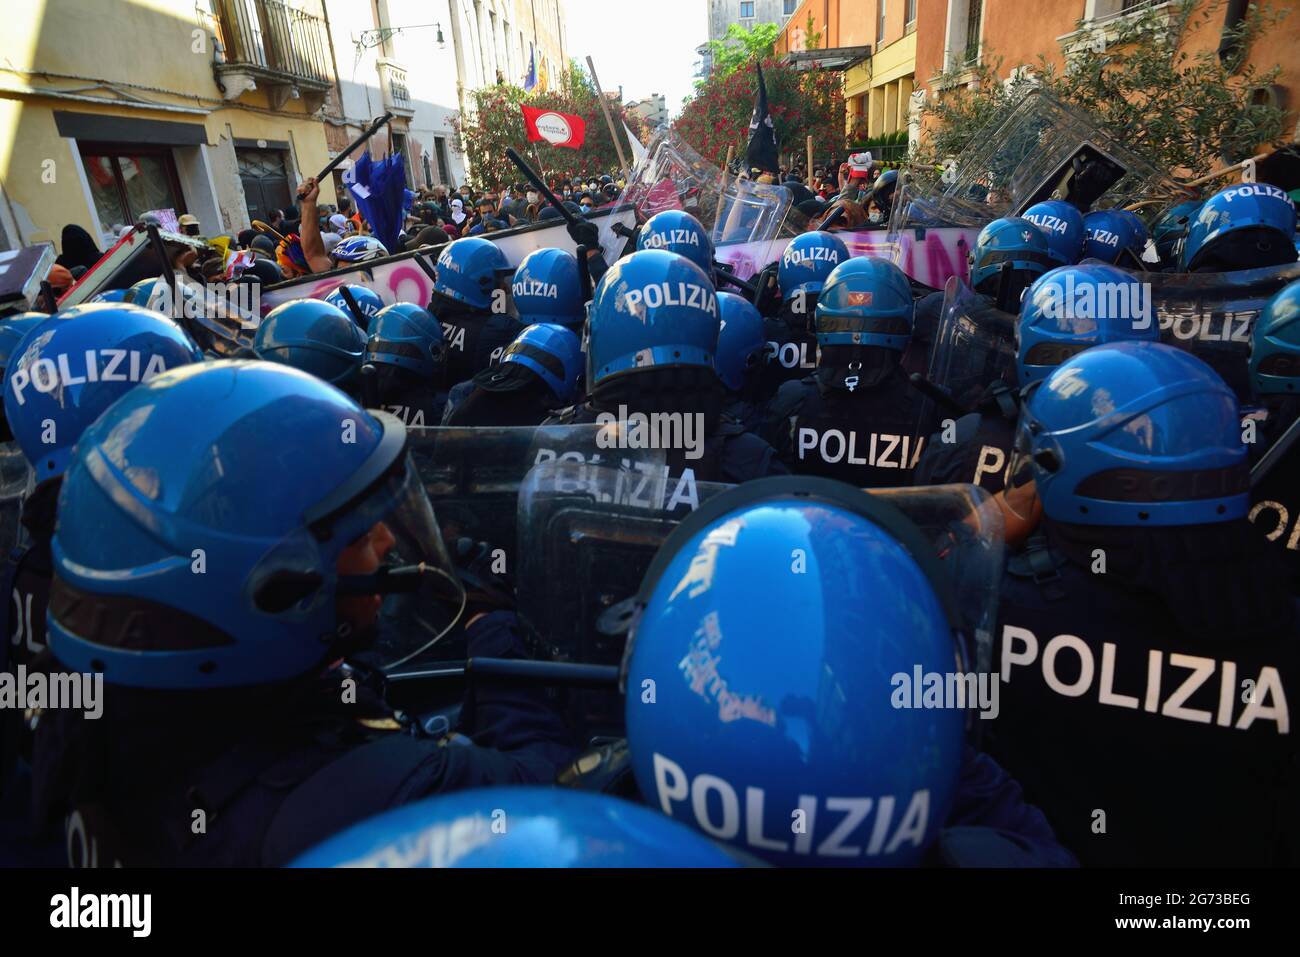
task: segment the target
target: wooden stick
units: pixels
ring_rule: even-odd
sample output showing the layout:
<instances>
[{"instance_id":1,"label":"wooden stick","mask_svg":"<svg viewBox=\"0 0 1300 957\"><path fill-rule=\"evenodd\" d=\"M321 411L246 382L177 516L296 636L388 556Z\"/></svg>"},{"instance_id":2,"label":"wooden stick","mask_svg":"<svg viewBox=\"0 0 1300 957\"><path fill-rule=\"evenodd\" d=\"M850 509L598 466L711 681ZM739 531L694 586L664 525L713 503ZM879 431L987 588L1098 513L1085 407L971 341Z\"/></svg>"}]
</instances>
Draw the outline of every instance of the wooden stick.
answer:
<instances>
[{"instance_id":1,"label":"wooden stick","mask_svg":"<svg viewBox=\"0 0 1300 957\"><path fill-rule=\"evenodd\" d=\"M587 56L586 61L588 65L601 107L611 134L612 139L617 152L625 181L630 179L630 168L627 163L619 136L614 126L607 99L602 90L594 67L594 63L591 56Z\"/></svg>"},{"instance_id":2,"label":"wooden stick","mask_svg":"<svg viewBox=\"0 0 1300 957\"><path fill-rule=\"evenodd\" d=\"M735 149L735 145L730 145L728 149L721 173L718 188L719 193L715 215L715 221L721 217L728 171L734 157Z\"/></svg>"},{"instance_id":3,"label":"wooden stick","mask_svg":"<svg viewBox=\"0 0 1300 957\"><path fill-rule=\"evenodd\" d=\"M810 185L812 181L813 169L813 138L811 134L807 136L806 150L807 162L805 173L805 181Z\"/></svg>"},{"instance_id":4,"label":"wooden stick","mask_svg":"<svg viewBox=\"0 0 1300 957\"><path fill-rule=\"evenodd\" d=\"M1185 183L1179 184L1184 187L1191 187L1200 185L1213 180L1240 169L1248 162L1252 160L1257 162L1270 156L1272 152L1265 152L1252 157L1248 160L1244 160L1227 167L1210 173L1197 179Z\"/></svg>"}]
</instances>

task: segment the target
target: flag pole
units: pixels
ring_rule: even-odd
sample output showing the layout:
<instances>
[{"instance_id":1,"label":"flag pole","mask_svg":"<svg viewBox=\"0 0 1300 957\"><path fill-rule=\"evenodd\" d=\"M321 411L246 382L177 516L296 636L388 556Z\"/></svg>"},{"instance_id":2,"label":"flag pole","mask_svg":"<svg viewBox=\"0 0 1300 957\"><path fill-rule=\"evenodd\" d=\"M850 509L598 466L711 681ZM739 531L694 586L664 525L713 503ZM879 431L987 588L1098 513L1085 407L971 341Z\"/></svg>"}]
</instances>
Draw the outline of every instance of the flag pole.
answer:
<instances>
[{"instance_id":1,"label":"flag pole","mask_svg":"<svg viewBox=\"0 0 1300 957\"><path fill-rule=\"evenodd\" d=\"M805 172L805 177L808 184L811 184L813 167L813 138L810 133L807 137L806 150L807 162Z\"/></svg>"},{"instance_id":2,"label":"flag pole","mask_svg":"<svg viewBox=\"0 0 1300 957\"><path fill-rule=\"evenodd\" d=\"M594 86L617 153L625 181L631 178L630 168L627 163L620 140L615 130L607 100L601 88L595 69L592 57L588 54L586 61L589 68Z\"/></svg>"},{"instance_id":3,"label":"flag pole","mask_svg":"<svg viewBox=\"0 0 1300 957\"><path fill-rule=\"evenodd\" d=\"M734 144L728 147L726 158L721 172L718 189L719 194L718 196L717 209L715 213L715 221L721 217L728 172L734 158L735 148Z\"/></svg>"}]
</instances>

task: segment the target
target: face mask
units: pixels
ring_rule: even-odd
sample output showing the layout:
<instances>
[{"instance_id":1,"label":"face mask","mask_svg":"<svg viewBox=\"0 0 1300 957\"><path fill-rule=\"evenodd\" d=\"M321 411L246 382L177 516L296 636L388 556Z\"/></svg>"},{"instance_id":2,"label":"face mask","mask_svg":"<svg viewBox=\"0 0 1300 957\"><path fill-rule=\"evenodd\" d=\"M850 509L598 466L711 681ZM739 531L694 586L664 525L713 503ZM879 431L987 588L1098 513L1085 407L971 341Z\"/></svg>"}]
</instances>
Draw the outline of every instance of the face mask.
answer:
<instances>
[{"instance_id":1,"label":"face mask","mask_svg":"<svg viewBox=\"0 0 1300 957\"><path fill-rule=\"evenodd\" d=\"M590 211L592 208L591 204L583 203L580 208L585 212Z\"/></svg>"},{"instance_id":2,"label":"face mask","mask_svg":"<svg viewBox=\"0 0 1300 957\"><path fill-rule=\"evenodd\" d=\"M526 195L526 197L528 204L535 204L538 200L538 193L529 191Z\"/></svg>"},{"instance_id":3,"label":"face mask","mask_svg":"<svg viewBox=\"0 0 1300 957\"><path fill-rule=\"evenodd\" d=\"M879 212L873 212L869 214L869 221L873 223L877 223L881 222L883 218L883 214Z\"/></svg>"}]
</instances>

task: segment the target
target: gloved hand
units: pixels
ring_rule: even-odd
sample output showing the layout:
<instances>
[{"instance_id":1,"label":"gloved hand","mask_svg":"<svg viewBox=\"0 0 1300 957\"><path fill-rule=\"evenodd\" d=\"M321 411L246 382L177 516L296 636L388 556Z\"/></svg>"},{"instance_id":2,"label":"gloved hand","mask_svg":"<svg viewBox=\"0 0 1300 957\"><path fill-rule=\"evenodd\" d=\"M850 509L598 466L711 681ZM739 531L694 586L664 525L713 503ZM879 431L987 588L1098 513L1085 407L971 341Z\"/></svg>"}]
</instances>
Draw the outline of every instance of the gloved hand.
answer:
<instances>
[{"instance_id":1,"label":"gloved hand","mask_svg":"<svg viewBox=\"0 0 1300 957\"><path fill-rule=\"evenodd\" d=\"M569 235L577 245L585 246L589 250L599 248L599 229L596 224L585 220L569 223L566 228Z\"/></svg>"}]
</instances>

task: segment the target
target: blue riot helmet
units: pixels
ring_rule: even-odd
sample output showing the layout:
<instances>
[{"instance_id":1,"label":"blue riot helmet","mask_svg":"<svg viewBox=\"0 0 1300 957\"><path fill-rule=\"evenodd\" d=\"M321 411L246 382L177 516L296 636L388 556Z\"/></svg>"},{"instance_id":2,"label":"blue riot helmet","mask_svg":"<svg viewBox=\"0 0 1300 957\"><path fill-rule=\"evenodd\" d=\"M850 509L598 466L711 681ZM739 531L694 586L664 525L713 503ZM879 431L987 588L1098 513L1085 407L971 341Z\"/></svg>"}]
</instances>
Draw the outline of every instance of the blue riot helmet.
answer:
<instances>
[{"instance_id":1,"label":"blue riot helmet","mask_svg":"<svg viewBox=\"0 0 1300 957\"><path fill-rule=\"evenodd\" d=\"M363 262L387 257L389 252L382 242L373 236L365 235L349 236L339 242L329 254L329 257L339 263L352 263Z\"/></svg>"},{"instance_id":2,"label":"blue riot helmet","mask_svg":"<svg viewBox=\"0 0 1300 957\"><path fill-rule=\"evenodd\" d=\"M1267 183L1239 183L1222 190L1206 200L1190 221L1178 263L1180 271L1225 271L1278 265L1297 261L1294 242L1297 220L1296 210L1286 191Z\"/></svg>"},{"instance_id":3,"label":"blue riot helmet","mask_svg":"<svg viewBox=\"0 0 1300 957\"><path fill-rule=\"evenodd\" d=\"M378 293L368 287L358 284L345 284L324 297L324 301L333 305L356 321L363 331L368 332L372 320L385 305ZM354 315L342 291L345 287L361 312L360 320Z\"/></svg>"},{"instance_id":4,"label":"blue riot helmet","mask_svg":"<svg viewBox=\"0 0 1300 957\"><path fill-rule=\"evenodd\" d=\"M1084 216L1084 241L1082 257L1099 260L1106 263L1116 263L1125 250L1131 250L1139 239L1134 233L1131 221L1113 209L1091 211ZM1142 250L1138 247L1139 256Z\"/></svg>"},{"instance_id":5,"label":"blue riot helmet","mask_svg":"<svg viewBox=\"0 0 1300 957\"><path fill-rule=\"evenodd\" d=\"M576 333L564 326L554 323L538 323L527 326L503 351L497 367L502 371L515 364L530 370L549 387L561 406L570 404L576 396L578 380L583 370L583 361L581 343Z\"/></svg>"},{"instance_id":6,"label":"blue riot helmet","mask_svg":"<svg viewBox=\"0 0 1300 957\"><path fill-rule=\"evenodd\" d=\"M524 258L515 271L511 287L514 304L521 321L526 325L540 323L556 323L580 330L585 317L585 303L577 258L567 251L556 248L535 250Z\"/></svg>"},{"instance_id":7,"label":"blue riot helmet","mask_svg":"<svg viewBox=\"0 0 1300 957\"><path fill-rule=\"evenodd\" d=\"M366 412L341 391L299 370L268 362L222 360L170 371L129 392L82 435L63 482L59 524L52 542L53 578L47 619L50 649L63 665L76 672L101 672L109 684L154 689L205 689L268 684L307 675L341 655L360 653L377 628L374 597L393 590L389 569L423 564L413 582L420 600L405 606L406 616L380 648L371 648L375 668L393 667L421 652L454 626L465 601L418 474L406 453L406 428L385 412Z\"/></svg>"},{"instance_id":8,"label":"blue riot helmet","mask_svg":"<svg viewBox=\"0 0 1300 957\"><path fill-rule=\"evenodd\" d=\"M49 318L49 314L38 312L28 312L5 317L0 323L0 385L4 384L5 374L19 344L28 332L38 324ZM4 409L0 403L0 442L10 442L14 437L7 420L3 417Z\"/></svg>"},{"instance_id":9,"label":"blue riot helmet","mask_svg":"<svg viewBox=\"0 0 1300 957\"><path fill-rule=\"evenodd\" d=\"M492 294L498 288L499 276L508 270L507 260L498 246L489 240L478 237L465 237L451 242L443 247L437 259L434 292L465 307L487 311L492 305Z\"/></svg>"},{"instance_id":10,"label":"blue riot helmet","mask_svg":"<svg viewBox=\"0 0 1300 957\"><path fill-rule=\"evenodd\" d=\"M1159 325L1148 287L1133 274L1114 266L1096 263L1087 263L1074 266L1057 267L1037 280L1026 293L1021 306L1017 335L1017 372L1019 386L1024 387L1047 377L1059 365L1083 350L1107 342L1130 340L1159 340Z\"/></svg>"},{"instance_id":11,"label":"blue riot helmet","mask_svg":"<svg viewBox=\"0 0 1300 957\"><path fill-rule=\"evenodd\" d=\"M1014 300L1026 286L1053 266L1045 234L1034 223L1019 217L1007 217L991 221L980 231L971 254L970 274L972 287L979 293L996 296L1000 288L1004 267L1011 270L1015 288L1009 290Z\"/></svg>"},{"instance_id":12,"label":"blue riot helmet","mask_svg":"<svg viewBox=\"0 0 1300 957\"><path fill-rule=\"evenodd\" d=\"M1152 223L1151 236L1161 263L1173 265L1178 260L1182 244L1185 240L1191 220L1203 204L1203 200L1189 200L1175 205L1161 212Z\"/></svg>"},{"instance_id":13,"label":"blue riot helmet","mask_svg":"<svg viewBox=\"0 0 1300 957\"><path fill-rule=\"evenodd\" d=\"M850 255L844 242L835 234L823 231L811 231L799 235L792 239L783 252L778 269L778 280L783 300L790 301L798 294L811 295L819 294L833 269L849 259Z\"/></svg>"},{"instance_id":14,"label":"blue riot helmet","mask_svg":"<svg viewBox=\"0 0 1300 957\"><path fill-rule=\"evenodd\" d=\"M780 865L907 865L917 863L944 823L955 798L963 746L963 715L959 709L898 707L898 675L960 670L960 618L947 581L922 533L894 507L841 483L802 476L751 481L704 503L667 538L643 579L623 664L627 737L636 781L646 803L718 840ZM800 810L805 828L791 830L792 815ZM755 601L763 594L781 594L780 602Z\"/></svg>"},{"instance_id":15,"label":"blue riot helmet","mask_svg":"<svg viewBox=\"0 0 1300 957\"><path fill-rule=\"evenodd\" d=\"M587 383L592 389L617 376L633 374L646 369L683 366L714 369L720 318L717 296L706 271L683 256L661 250L647 249L630 254L612 265L602 277L595 290L589 313L587 351Z\"/></svg>"},{"instance_id":16,"label":"blue riot helmet","mask_svg":"<svg viewBox=\"0 0 1300 957\"><path fill-rule=\"evenodd\" d=\"M130 287L121 301L158 312L180 321L185 317L185 310L188 303L191 313L201 314L201 292L181 278L176 278L176 289L181 299L179 303L174 301L172 283L165 277L151 277L139 281Z\"/></svg>"},{"instance_id":17,"label":"blue riot helmet","mask_svg":"<svg viewBox=\"0 0 1300 957\"><path fill-rule=\"evenodd\" d=\"M1151 241L1151 236L1146 224L1136 212L1122 208L1115 208L1109 211L1128 223L1130 230L1130 243L1128 248L1139 261L1154 262L1154 258L1147 258L1147 248Z\"/></svg>"},{"instance_id":18,"label":"blue riot helmet","mask_svg":"<svg viewBox=\"0 0 1300 957\"><path fill-rule=\"evenodd\" d=\"M1062 200L1049 200L1032 205L1022 213L1022 218L1034 223L1047 237L1050 258L1057 264L1073 264L1079 260L1084 241L1084 231L1083 216L1075 206Z\"/></svg>"},{"instance_id":19,"label":"blue riot helmet","mask_svg":"<svg viewBox=\"0 0 1300 957\"><path fill-rule=\"evenodd\" d=\"M1256 395L1293 394L1300 390L1300 279L1287 285L1272 298L1256 320L1252 332L1252 343L1249 370Z\"/></svg>"},{"instance_id":20,"label":"blue riot helmet","mask_svg":"<svg viewBox=\"0 0 1300 957\"><path fill-rule=\"evenodd\" d=\"M367 408L395 405L408 407L417 395L424 393L431 402L436 402L437 384L441 378L445 355L443 327L429 311L413 303L396 303L383 308L372 321L360 375L359 397Z\"/></svg>"},{"instance_id":21,"label":"blue riot helmet","mask_svg":"<svg viewBox=\"0 0 1300 957\"><path fill-rule=\"evenodd\" d=\"M521 867L537 868L706 867L735 867L738 863L718 845L653 810L610 796L561 788L515 787L478 789L438 796L392 810L347 829L295 860L293 867L478 868Z\"/></svg>"},{"instance_id":22,"label":"blue riot helmet","mask_svg":"<svg viewBox=\"0 0 1300 957\"><path fill-rule=\"evenodd\" d=\"M13 349L6 369L4 399L5 417L19 446L35 470L37 482L63 475L74 447L85 430L123 395L169 370L204 359L198 347L177 323L159 313L128 304L99 303L77 306L49 316L31 327Z\"/></svg>"},{"instance_id":23,"label":"blue riot helmet","mask_svg":"<svg viewBox=\"0 0 1300 957\"><path fill-rule=\"evenodd\" d=\"M851 259L837 267L828 278L821 292L815 312L818 346L878 346L901 352L905 349L911 336L913 323L913 299L906 275L892 262L868 256Z\"/></svg>"},{"instance_id":24,"label":"blue riot helmet","mask_svg":"<svg viewBox=\"0 0 1300 957\"><path fill-rule=\"evenodd\" d=\"M253 349L258 358L295 367L341 388L352 386L362 363L366 346L366 335L344 311L323 300L303 299L286 302L272 309L262 320L254 337Z\"/></svg>"},{"instance_id":25,"label":"blue riot helmet","mask_svg":"<svg viewBox=\"0 0 1300 957\"><path fill-rule=\"evenodd\" d=\"M1017 456L1029 461L1045 514L1054 521L1083 525L1124 526L1182 526L1231 521L1245 516L1249 506L1249 470L1235 394L1209 366L1188 352L1156 342L1111 342L1084 351L1064 362L1031 393L1022 411L1016 442Z\"/></svg>"},{"instance_id":26,"label":"blue riot helmet","mask_svg":"<svg viewBox=\"0 0 1300 957\"><path fill-rule=\"evenodd\" d=\"M753 372L761 367L767 353L767 344L763 319L755 306L741 295L719 291L717 297L721 318L721 325L718 338L716 362L718 377L730 392L740 392L750 380Z\"/></svg>"},{"instance_id":27,"label":"blue riot helmet","mask_svg":"<svg viewBox=\"0 0 1300 957\"><path fill-rule=\"evenodd\" d=\"M709 276L713 276L713 244L708 233L696 217L682 210L666 210L650 217L640 229L637 241L637 250L663 250L681 255L699 267Z\"/></svg>"}]
</instances>

